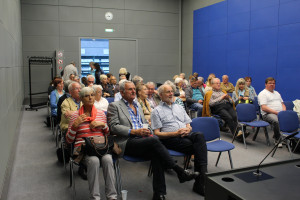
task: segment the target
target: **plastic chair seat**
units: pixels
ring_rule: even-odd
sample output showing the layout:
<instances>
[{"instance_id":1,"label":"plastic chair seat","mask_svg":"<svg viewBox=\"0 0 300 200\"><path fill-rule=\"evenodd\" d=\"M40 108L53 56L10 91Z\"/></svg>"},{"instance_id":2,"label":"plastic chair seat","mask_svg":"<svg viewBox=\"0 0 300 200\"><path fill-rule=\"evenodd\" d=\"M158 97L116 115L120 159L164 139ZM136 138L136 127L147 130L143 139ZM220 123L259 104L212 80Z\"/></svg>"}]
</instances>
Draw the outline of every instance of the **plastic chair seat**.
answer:
<instances>
[{"instance_id":1,"label":"plastic chair seat","mask_svg":"<svg viewBox=\"0 0 300 200\"><path fill-rule=\"evenodd\" d=\"M216 140L218 141L214 141L206 144L207 146L207 150L212 152L229 151L235 148L235 146L231 143L221 140Z\"/></svg>"},{"instance_id":2,"label":"plastic chair seat","mask_svg":"<svg viewBox=\"0 0 300 200\"><path fill-rule=\"evenodd\" d=\"M170 155L173 156L178 157L182 157L186 156L186 154L176 151L168 149Z\"/></svg>"},{"instance_id":3,"label":"plastic chair seat","mask_svg":"<svg viewBox=\"0 0 300 200\"><path fill-rule=\"evenodd\" d=\"M282 134L288 136L294 133L284 132L282 132ZM292 138L295 138L300 139L300 132L297 132L299 133Z\"/></svg>"},{"instance_id":4,"label":"plastic chair seat","mask_svg":"<svg viewBox=\"0 0 300 200\"><path fill-rule=\"evenodd\" d=\"M248 126L259 127L264 127L269 126L269 123L264 121L253 121L251 122L239 122L241 123Z\"/></svg>"}]
</instances>

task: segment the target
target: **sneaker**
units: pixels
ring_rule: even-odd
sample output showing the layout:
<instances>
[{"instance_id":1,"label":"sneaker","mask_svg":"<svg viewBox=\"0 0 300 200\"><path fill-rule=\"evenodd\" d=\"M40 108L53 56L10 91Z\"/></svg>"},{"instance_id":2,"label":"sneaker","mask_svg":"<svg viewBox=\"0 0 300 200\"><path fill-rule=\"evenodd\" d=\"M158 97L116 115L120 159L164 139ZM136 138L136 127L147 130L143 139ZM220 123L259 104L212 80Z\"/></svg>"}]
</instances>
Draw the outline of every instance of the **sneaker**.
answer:
<instances>
[{"instance_id":1,"label":"sneaker","mask_svg":"<svg viewBox=\"0 0 300 200\"><path fill-rule=\"evenodd\" d=\"M282 148L283 144L282 146L282 142L281 142L278 144L278 148ZM277 143L280 141L278 140L274 140L274 144L277 145Z\"/></svg>"}]
</instances>

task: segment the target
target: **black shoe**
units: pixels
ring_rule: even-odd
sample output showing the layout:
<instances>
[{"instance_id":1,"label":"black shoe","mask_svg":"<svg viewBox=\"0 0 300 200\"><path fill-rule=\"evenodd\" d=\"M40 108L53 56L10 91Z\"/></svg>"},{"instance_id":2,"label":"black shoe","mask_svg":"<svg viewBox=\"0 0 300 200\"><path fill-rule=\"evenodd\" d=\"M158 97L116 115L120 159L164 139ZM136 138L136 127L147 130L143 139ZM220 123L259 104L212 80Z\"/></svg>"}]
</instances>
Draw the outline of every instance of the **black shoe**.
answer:
<instances>
[{"instance_id":1,"label":"black shoe","mask_svg":"<svg viewBox=\"0 0 300 200\"><path fill-rule=\"evenodd\" d=\"M166 199L164 195L160 194L154 193L152 200L165 200Z\"/></svg>"},{"instance_id":2,"label":"black shoe","mask_svg":"<svg viewBox=\"0 0 300 200\"><path fill-rule=\"evenodd\" d=\"M87 180L87 172L85 168L81 166L80 165L78 172L78 173L81 177L83 180Z\"/></svg>"},{"instance_id":3,"label":"black shoe","mask_svg":"<svg viewBox=\"0 0 300 200\"><path fill-rule=\"evenodd\" d=\"M187 170L186 170L182 171L183 172L177 174L178 178L180 183L184 183L184 182L192 180L196 178L199 174L200 173L196 172L194 173Z\"/></svg>"},{"instance_id":4,"label":"black shoe","mask_svg":"<svg viewBox=\"0 0 300 200\"><path fill-rule=\"evenodd\" d=\"M202 196L205 196L205 192L204 185L201 184L196 181L195 182L193 186L193 191L198 194Z\"/></svg>"}]
</instances>

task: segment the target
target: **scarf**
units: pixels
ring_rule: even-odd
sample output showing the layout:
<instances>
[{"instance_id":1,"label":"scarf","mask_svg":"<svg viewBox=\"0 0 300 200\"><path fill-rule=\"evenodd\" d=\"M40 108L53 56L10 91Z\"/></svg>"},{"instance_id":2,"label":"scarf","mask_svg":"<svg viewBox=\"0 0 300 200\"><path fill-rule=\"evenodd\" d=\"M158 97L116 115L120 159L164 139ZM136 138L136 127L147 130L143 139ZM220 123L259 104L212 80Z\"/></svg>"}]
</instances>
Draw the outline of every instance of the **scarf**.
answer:
<instances>
[{"instance_id":1,"label":"scarf","mask_svg":"<svg viewBox=\"0 0 300 200\"><path fill-rule=\"evenodd\" d=\"M86 118L87 123L88 122L91 122L95 120L96 119L97 111L97 110L93 104L93 106L91 112L91 116ZM79 108L79 115L85 114L84 113L84 106L81 106L80 110Z\"/></svg>"}]
</instances>

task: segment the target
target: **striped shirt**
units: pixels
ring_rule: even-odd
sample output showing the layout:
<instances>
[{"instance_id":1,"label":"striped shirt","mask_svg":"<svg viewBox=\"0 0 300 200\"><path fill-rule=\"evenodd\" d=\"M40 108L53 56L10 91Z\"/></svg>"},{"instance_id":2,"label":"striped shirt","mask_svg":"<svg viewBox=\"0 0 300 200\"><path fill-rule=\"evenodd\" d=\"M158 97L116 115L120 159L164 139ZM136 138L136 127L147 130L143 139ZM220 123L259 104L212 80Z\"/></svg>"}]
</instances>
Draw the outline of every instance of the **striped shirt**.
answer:
<instances>
[{"instance_id":1,"label":"striped shirt","mask_svg":"<svg viewBox=\"0 0 300 200\"><path fill-rule=\"evenodd\" d=\"M106 124L104 128L103 129L98 127L94 129L90 129L90 122L84 122L79 125L77 129L74 129L72 125L78 117L79 115L79 111L77 111L71 115L68 130L66 135L66 139L67 143L72 144L75 140L74 148L78 147L83 143L85 142L83 138L85 137L98 136L103 136L108 134L109 133L109 129L107 125L107 120L106 116L104 112L100 110L97 110L97 112L96 119L93 121L100 121L105 123Z\"/></svg>"},{"instance_id":2,"label":"striped shirt","mask_svg":"<svg viewBox=\"0 0 300 200\"><path fill-rule=\"evenodd\" d=\"M219 104L231 102L232 104L232 100L231 99L227 100L229 99L222 99L222 97L225 93L221 90L218 91L213 89L213 92L209 102L209 106L212 106L219 105Z\"/></svg>"}]
</instances>

